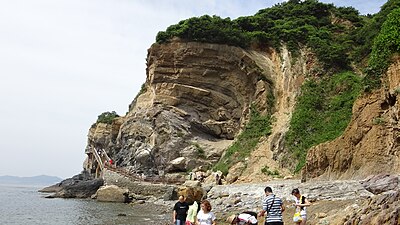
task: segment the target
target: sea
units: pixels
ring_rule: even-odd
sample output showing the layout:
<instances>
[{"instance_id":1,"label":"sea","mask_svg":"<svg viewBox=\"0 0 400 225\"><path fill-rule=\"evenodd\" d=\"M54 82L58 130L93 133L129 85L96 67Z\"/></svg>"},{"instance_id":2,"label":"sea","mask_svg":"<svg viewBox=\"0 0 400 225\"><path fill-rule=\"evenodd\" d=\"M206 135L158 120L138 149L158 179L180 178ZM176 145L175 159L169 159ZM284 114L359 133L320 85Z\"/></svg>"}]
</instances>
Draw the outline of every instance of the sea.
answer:
<instances>
[{"instance_id":1,"label":"sea","mask_svg":"<svg viewBox=\"0 0 400 225\"><path fill-rule=\"evenodd\" d=\"M0 184L0 225L34 225L38 224L43 225L108 225L121 224L144 225L148 224L157 225L164 225L169 223L172 213L168 213L157 208L157 206L149 206L147 202L143 205L139 205L120 203L110 203L100 202L90 199L74 199L44 198L50 194L37 192L44 187L37 186L17 185L6 185Z\"/></svg>"}]
</instances>

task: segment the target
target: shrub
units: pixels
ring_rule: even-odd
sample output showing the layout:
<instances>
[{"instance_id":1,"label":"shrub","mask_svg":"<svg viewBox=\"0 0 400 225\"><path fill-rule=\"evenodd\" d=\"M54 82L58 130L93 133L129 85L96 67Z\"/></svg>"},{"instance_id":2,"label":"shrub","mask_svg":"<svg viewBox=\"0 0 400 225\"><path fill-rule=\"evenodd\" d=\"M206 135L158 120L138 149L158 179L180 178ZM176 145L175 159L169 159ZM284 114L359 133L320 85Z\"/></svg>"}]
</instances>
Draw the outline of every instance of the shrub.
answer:
<instances>
[{"instance_id":1,"label":"shrub","mask_svg":"<svg viewBox=\"0 0 400 225\"><path fill-rule=\"evenodd\" d=\"M270 170L268 166L264 166L261 170L261 172L267 175L274 177L282 177L277 169L276 169L272 171Z\"/></svg>"},{"instance_id":2,"label":"shrub","mask_svg":"<svg viewBox=\"0 0 400 225\"><path fill-rule=\"evenodd\" d=\"M333 25L331 22L331 15L335 13L335 17L350 21L358 26L362 26L362 19L359 15L358 11L350 7L342 7L336 8L331 4L327 4L312 0L299 1L297 0L293 0L278 4L272 7L260 10L253 16L240 17L235 20L226 19L216 16L210 16L206 15L199 17L195 17L180 21L179 23L168 27L165 31L160 31L157 35L156 40L159 44L167 42L173 37L178 37L190 41L194 41L232 45L245 48L256 44L260 46L270 46L279 49L282 43L286 43L290 51L295 53L301 44L309 46L314 50L322 62L329 66L347 69L348 65L347 55L354 48L352 43L348 43L351 29L339 24ZM323 36L320 31L324 32Z\"/></svg>"},{"instance_id":3,"label":"shrub","mask_svg":"<svg viewBox=\"0 0 400 225\"><path fill-rule=\"evenodd\" d=\"M377 117L373 119L373 124L376 125L382 125L386 123L384 122L386 122L384 118L380 117Z\"/></svg>"},{"instance_id":4,"label":"shrub","mask_svg":"<svg viewBox=\"0 0 400 225\"><path fill-rule=\"evenodd\" d=\"M120 116L114 111L111 112L104 112L98 116L98 118L96 122L97 123L102 123L111 124L114 119Z\"/></svg>"},{"instance_id":5,"label":"shrub","mask_svg":"<svg viewBox=\"0 0 400 225\"><path fill-rule=\"evenodd\" d=\"M392 11L388 16L385 22L383 23L381 31L375 39L367 71L367 75L364 81L365 86L372 89L376 88L380 86L380 80L381 76L388 68L390 63L390 59L394 53L400 52L400 8L399 8Z\"/></svg>"},{"instance_id":6,"label":"shrub","mask_svg":"<svg viewBox=\"0 0 400 225\"><path fill-rule=\"evenodd\" d=\"M204 149L196 142L192 142L191 144L196 148L196 152L198 157L201 158L205 159L206 157Z\"/></svg>"}]
</instances>

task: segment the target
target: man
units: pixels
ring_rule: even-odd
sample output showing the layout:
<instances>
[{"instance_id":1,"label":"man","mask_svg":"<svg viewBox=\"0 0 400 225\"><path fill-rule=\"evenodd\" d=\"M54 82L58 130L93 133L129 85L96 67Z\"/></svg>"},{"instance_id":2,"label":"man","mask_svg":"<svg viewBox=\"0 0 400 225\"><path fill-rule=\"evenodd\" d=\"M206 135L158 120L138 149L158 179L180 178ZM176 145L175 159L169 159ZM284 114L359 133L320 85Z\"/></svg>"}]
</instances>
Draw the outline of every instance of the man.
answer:
<instances>
[{"instance_id":1,"label":"man","mask_svg":"<svg viewBox=\"0 0 400 225\"><path fill-rule=\"evenodd\" d=\"M185 199L183 195L180 195L179 198L178 202L175 204L173 214L173 223L176 225L184 225L185 223L187 214L189 207L188 203L185 202Z\"/></svg>"},{"instance_id":2,"label":"man","mask_svg":"<svg viewBox=\"0 0 400 225\"><path fill-rule=\"evenodd\" d=\"M253 212L251 212L255 214L253 215L248 212L244 212L237 215L231 215L231 216L227 218L226 222L233 225L257 225L258 223L257 218L256 220L257 213Z\"/></svg>"},{"instance_id":3,"label":"man","mask_svg":"<svg viewBox=\"0 0 400 225\"><path fill-rule=\"evenodd\" d=\"M283 225L282 213L285 209L283 205L282 200L274 195L272 191L272 188L267 186L264 190L265 194L265 198L263 200L262 210L259 212L259 216L264 216L266 213L265 224L266 225Z\"/></svg>"}]
</instances>

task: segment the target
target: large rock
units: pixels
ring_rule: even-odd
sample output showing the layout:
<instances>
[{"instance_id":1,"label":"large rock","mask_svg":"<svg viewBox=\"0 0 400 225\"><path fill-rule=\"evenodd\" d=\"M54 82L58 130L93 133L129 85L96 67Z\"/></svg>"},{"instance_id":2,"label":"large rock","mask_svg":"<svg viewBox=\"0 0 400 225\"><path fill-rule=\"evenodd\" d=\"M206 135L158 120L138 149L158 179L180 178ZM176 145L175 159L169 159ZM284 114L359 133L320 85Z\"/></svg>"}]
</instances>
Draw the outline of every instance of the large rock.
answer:
<instances>
[{"instance_id":1,"label":"large rock","mask_svg":"<svg viewBox=\"0 0 400 225\"><path fill-rule=\"evenodd\" d=\"M121 188L115 185L106 185L108 186L103 186L98 189L96 193L96 198L98 201L105 202L118 202L122 203L127 202L127 196L129 196L129 190L126 188Z\"/></svg>"},{"instance_id":2,"label":"large rock","mask_svg":"<svg viewBox=\"0 0 400 225\"><path fill-rule=\"evenodd\" d=\"M169 169L166 171L186 171L186 158L184 157L179 157L169 162L170 166L169 164Z\"/></svg>"},{"instance_id":3,"label":"large rock","mask_svg":"<svg viewBox=\"0 0 400 225\"><path fill-rule=\"evenodd\" d=\"M49 197L66 198L90 198L104 183L103 179L94 179L91 175L86 172L82 172L82 173L71 178L66 179L58 184L40 190L40 192L57 192Z\"/></svg>"},{"instance_id":4,"label":"large rock","mask_svg":"<svg viewBox=\"0 0 400 225\"><path fill-rule=\"evenodd\" d=\"M396 190L399 189L399 177L397 176L392 175L388 174L378 174L380 175L375 175L371 176L364 180L360 182L366 190L367 190L374 194L378 194L392 190Z\"/></svg>"},{"instance_id":5,"label":"large rock","mask_svg":"<svg viewBox=\"0 0 400 225\"><path fill-rule=\"evenodd\" d=\"M344 220L339 224L350 225L356 224L361 225L369 225L400 224L400 190L394 191L388 191L383 194L372 197L368 203L356 209Z\"/></svg>"},{"instance_id":6,"label":"large rock","mask_svg":"<svg viewBox=\"0 0 400 225\"><path fill-rule=\"evenodd\" d=\"M196 201L198 202L201 201L204 195L204 192L202 188L201 187L197 187L181 186L178 190L178 196L182 195L186 197L186 201L189 203Z\"/></svg>"}]
</instances>

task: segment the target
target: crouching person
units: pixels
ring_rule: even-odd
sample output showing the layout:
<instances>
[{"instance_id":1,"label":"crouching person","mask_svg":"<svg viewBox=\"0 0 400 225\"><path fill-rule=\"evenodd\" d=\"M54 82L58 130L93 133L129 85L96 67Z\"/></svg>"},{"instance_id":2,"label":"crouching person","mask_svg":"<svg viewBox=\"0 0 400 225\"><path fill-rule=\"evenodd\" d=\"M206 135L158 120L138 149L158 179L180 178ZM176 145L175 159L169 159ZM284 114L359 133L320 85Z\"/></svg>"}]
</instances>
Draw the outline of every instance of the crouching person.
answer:
<instances>
[{"instance_id":1,"label":"crouching person","mask_svg":"<svg viewBox=\"0 0 400 225\"><path fill-rule=\"evenodd\" d=\"M253 212L242 212L242 213L229 216L226 221L227 223L235 225L258 225L257 217L257 213Z\"/></svg>"}]
</instances>

